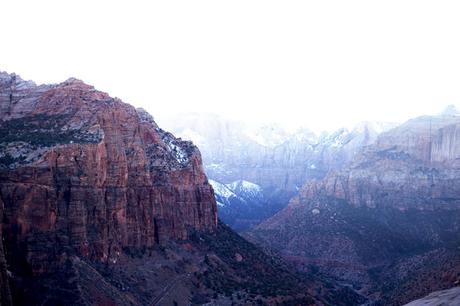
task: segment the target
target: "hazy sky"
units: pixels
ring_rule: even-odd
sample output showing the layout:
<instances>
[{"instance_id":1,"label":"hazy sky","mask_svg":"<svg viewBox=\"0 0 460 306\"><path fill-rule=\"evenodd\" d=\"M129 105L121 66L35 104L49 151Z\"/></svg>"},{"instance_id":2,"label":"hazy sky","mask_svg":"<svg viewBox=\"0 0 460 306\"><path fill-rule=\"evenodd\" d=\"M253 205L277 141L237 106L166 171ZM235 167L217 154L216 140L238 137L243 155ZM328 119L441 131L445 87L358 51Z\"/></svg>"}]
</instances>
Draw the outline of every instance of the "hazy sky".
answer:
<instances>
[{"instance_id":1,"label":"hazy sky","mask_svg":"<svg viewBox=\"0 0 460 306\"><path fill-rule=\"evenodd\" d=\"M17 73L26 79L32 79L39 83L60 82L72 76L79 78L136 106L142 106L156 116L179 111L203 111L216 112L239 119L275 120L289 124L303 124L317 130L334 128L340 125L363 120L399 121L419 114L440 112L448 103L460 106L460 1L247 1L95 1L10 1L0 2L0 70Z\"/></svg>"}]
</instances>

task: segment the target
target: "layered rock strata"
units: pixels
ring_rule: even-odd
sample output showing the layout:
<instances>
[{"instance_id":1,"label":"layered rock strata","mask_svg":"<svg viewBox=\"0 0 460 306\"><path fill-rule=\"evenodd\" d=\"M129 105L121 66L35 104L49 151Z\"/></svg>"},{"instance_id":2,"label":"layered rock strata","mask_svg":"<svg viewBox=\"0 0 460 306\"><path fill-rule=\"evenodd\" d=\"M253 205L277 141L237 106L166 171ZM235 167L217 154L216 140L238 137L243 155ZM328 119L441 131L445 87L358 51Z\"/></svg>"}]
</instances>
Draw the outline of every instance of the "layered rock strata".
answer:
<instances>
[{"instance_id":1,"label":"layered rock strata","mask_svg":"<svg viewBox=\"0 0 460 306\"><path fill-rule=\"evenodd\" d=\"M279 250L288 258L303 268L317 266L323 272L354 286L370 297L386 305L397 305L435 290L447 288L456 281L460 267L458 263L458 250L460 242L460 117L454 110L450 109L439 115L416 118L380 135L374 145L368 147L354 159L351 165L340 171L329 173L324 179L308 182L290 202L288 207L256 228L252 234L255 240ZM400 288L405 288L405 293L400 292Z\"/></svg>"},{"instance_id":2,"label":"layered rock strata","mask_svg":"<svg viewBox=\"0 0 460 306\"><path fill-rule=\"evenodd\" d=\"M216 206L213 191L203 171L200 153L192 143L178 139L158 127L150 115L75 79L70 79L60 84L38 86L31 82L24 81L15 75L0 73L0 201L3 207L3 236L7 260L13 269L23 270L35 274L48 272L70 253L107 263L115 262L124 248L147 248L171 239L186 239L188 229L213 231L217 225Z\"/></svg>"}]
</instances>

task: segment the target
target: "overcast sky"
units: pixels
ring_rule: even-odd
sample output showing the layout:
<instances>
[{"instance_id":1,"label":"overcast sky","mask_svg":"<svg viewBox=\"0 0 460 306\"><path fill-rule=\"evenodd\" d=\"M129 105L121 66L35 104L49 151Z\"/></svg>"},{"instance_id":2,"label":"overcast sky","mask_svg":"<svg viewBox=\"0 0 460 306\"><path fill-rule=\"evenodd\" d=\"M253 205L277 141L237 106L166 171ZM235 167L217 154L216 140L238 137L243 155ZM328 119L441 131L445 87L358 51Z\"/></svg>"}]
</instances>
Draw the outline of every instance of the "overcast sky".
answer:
<instances>
[{"instance_id":1,"label":"overcast sky","mask_svg":"<svg viewBox=\"0 0 460 306\"><path fill-rule=\"evenodd\" d=\"M76 77L133 105L144 107L156 117L180 111L200 111L217 112L236 119L270 120L292 125L301 124L319 131L363 120L400 121L413 116L439 112L448 104L460 105L460 1L234 1L42 1L13 1L0 2L0 70L15 73L39 83L58 83L70 77Z\"/></svg>"}]
</instances>

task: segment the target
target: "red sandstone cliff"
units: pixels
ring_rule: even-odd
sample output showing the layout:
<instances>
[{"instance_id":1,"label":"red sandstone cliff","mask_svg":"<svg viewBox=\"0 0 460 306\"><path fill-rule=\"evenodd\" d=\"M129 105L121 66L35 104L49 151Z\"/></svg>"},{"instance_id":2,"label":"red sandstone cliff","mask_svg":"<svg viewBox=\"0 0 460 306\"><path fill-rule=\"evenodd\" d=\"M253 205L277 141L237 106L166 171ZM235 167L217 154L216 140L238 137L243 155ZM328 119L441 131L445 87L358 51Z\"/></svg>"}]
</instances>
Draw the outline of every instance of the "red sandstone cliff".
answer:
<instances>
[{"instance_id":1,"label":"red sandstone cliff","mask_svg":"<svg viewBox=\"0 0 460 306\"><path fill-rule=\"evenodd\" d=\"M0 203L3 207L3 233L8 261L36 274L48 270L66 254L74 252L79 255L104 262L116 262L123 247L146 248L170 239L186 239L188 228L213 231L217 222L216 206L213 191L204 174L198 149L190 142L183 141L160 129L150 115L75 79L56 85L37 85L22 80L17 76L0 73Z\"/></svg>"}]
</instances>

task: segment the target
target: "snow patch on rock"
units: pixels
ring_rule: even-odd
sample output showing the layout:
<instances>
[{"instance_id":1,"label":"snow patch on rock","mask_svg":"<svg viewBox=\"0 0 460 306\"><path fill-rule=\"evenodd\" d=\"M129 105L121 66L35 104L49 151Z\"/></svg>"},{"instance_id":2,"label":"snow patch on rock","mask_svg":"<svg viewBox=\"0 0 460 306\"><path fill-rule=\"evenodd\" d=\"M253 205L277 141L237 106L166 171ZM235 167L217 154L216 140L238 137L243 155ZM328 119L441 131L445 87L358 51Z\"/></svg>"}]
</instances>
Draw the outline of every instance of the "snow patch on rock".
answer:
<instances>
[{"instance_id":1,"label":"snow patch on rock","mask_svg":"<svg viewBox=\"0 0 460 306\"><path fill-rule=\"evenodd\" d=\"M244 180L238 180L236 181L226 185L232 191L237 194L244 194L248 196L255 197L256 197L260 196L262 192L262 188L258 185L254 183Z\"/></svg>"},{"instance_id":2,"label":"snow patch on rock","mask_svg":"<svg viewBox=\"0 0 460 306\"><path fill-rule=\"evenodd\" d=\"M237 197L237 195L224 184L218 182L213 180L209 179L209 182L213 188L215 193L223 198L228 199L232 197Z\"/></svg>"}]
</instances>

